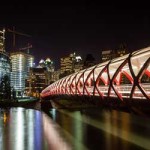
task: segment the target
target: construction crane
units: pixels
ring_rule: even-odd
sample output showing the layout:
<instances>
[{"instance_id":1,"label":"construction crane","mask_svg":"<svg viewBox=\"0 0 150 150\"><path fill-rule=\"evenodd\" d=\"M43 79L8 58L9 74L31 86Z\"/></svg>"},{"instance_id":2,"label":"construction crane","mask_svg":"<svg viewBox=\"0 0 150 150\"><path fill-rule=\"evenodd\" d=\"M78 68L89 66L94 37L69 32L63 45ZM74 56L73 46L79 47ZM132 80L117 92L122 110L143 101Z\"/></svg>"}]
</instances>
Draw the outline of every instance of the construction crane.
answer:
<instances>
[{"instance_id":1,"label":"construction crane","mask_svg":"<svg viewBox=\"0 0 150 150\"><path fill-rule=\"evenodd\" d=\"M16 34L19 35L28 37L32 37L30 35L26 34L16 31L15 32L15 27L13 27L13 30L9 29L5 30L8 32L14 33L13 34L13 48L15 48L16 44L15 46L16 42Z\"/></svg>"},{"instance_id":2,"label":"construction crane","mask_svg":"<svg viewBox=\"0 0 150 150\"><path fill-rule=\"evenodd\" d=\"M32 48L32 45L28 43L28 46L27 47L19 48L20 52L22 50L27 50L28 55L29 53L29 49Z\"/></svg>"}]
</instances>

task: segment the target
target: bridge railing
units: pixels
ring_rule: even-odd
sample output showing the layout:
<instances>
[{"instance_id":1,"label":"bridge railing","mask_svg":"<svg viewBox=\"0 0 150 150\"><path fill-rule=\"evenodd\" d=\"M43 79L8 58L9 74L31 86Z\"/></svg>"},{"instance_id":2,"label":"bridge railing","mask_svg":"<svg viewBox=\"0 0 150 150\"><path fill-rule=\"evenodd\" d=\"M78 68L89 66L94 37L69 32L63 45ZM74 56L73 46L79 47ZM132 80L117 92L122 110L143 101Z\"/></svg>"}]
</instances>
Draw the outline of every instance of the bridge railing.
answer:
<instances>
[{"instance_id":1,"label":"bridge railing","mask_svg":"<svg viewBox=\"0 0 150 150\"><path fill-rule=\"evenodd\" d=\"M132 53L123 56L103 63L98 64L89 68L85 69L70 75L63 78L50 85L42 91L41 96L43 98L60 95L78 95L97 96L103 99L103 98L108 97L115 97L121 99L119 100L123 100L127 98L132 99L138 98L139 99L146 99L150 100L150 47L146 47L148 48L141 49Z\"/></svg>"}]
</instances>

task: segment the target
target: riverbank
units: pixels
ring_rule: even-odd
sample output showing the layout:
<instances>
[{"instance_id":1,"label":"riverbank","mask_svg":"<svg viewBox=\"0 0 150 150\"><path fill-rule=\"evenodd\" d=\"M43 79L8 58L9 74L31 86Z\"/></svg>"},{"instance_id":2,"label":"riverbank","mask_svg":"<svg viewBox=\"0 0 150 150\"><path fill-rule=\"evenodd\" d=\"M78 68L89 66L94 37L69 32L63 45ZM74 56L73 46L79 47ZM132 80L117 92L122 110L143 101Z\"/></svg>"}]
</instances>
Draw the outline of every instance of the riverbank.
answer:
<instances>
[{"instance_id":1,"label":"riverbank","mask_svg":"<svg viewBox=\"0 0 150 150\"><path fill-rule=\"evenodd\" d=\"M149 117L150 119L150 109L146 110L141 109L131 106L133 107L128 107L124 105L121 104L123 103L115 103L113 104L109 102L110 103L103 103L98 100L97 102L97 100L77 99L61 99L45 100L41 100L36 98L30 97L32 98L26 98L15 100L11 100L0 101L0 108L5 108L18 107L22 107L28 109L33 109L41 111L48 112L51 108L60 109L67 109L74 110L74 109L99 108L112 110L116 110L126 112L131 113L145 117Z\"/></svg>"},{"instance_id":2,"label":"riverbank","mask_svg":"<svg viewBox=\"0 0 150 150\"><path fill-rule=\"evenodd\" d=\"M26 98L20 98L16 100L1 100L0 103L0 108L13 107L22 107L27 108L40 109L40 105L37 105L41 103L39 103L39 99L32 97L28 97Z\"/></svg>"}]
</instances>

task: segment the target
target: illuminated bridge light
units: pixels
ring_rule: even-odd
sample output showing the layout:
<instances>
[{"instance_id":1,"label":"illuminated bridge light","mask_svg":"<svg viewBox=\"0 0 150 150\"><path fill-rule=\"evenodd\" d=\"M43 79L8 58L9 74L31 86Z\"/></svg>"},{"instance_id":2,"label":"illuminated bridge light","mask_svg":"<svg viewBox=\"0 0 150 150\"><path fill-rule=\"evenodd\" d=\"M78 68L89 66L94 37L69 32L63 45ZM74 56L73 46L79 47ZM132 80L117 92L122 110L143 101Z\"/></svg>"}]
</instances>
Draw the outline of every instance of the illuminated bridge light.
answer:
<instances>
[{"instance_id":1,"label":"illuminated bridge light","mask_svg":"<svg viewBox=\"0 0 150 150\"><path fill-rule=\"evenodd\" d=\"M50 85L41 92L41 97L44 99L49 98L52 96L62 96L60 95L67 96L77 96L75 95L82 96L91 96L100 97L101 99L110 98L114 98L121 99L119 100L123 101L126 99L141 99L150 100L150 47L146 47L148 48L141 49L132 53L123 56L103 63L101 63L91 67L80 71L65 77L57 81Z\"/></svg>"}]
</instances>

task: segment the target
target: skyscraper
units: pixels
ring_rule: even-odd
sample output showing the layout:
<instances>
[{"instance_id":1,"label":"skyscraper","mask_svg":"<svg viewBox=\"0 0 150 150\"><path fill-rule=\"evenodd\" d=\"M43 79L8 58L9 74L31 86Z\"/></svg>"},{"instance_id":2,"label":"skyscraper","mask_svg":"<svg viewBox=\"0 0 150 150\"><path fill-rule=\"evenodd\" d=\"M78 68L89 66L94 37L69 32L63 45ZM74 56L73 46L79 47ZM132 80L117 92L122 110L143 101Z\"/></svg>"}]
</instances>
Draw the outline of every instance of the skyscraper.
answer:
<instances>
[{"instance_id":1,"label":"skyscraper","mask_svg":"<svg viewBox=\"0 0 150 150\"><path fill-rule=\"evenodd\" d=\"M29 78L26 81L26 91L27 95L36 97L40 97L40 93L44 88L48 86L48 78L47 69L45 68L36 68L32 67L34 68L30 68Z\"/></svg>"},{"instance_id":2,"label":"skyscraper","mask_svg":"<svg viewBox=\"0 0 150 150\"><path fill-rule=\"evenodd\" d=\"M68 73L65 75L70 74L77 71L81 70L83 65L82 63L82 59L81 56L76 55L76 53L71 53L69 56L61 58L60 61L61 69L60 67L61 71L61 74Z\"/></svg>"},{"instance_id":3,"label":"skyscraper","mask_svg":"<svg viewBox=\"0 0 150 150\"><path fill-rule=\"evenodd\" d=\"M0 31L0 52L5 52L5 29L1 30Z\"/></svg>"},{"instance_id":4,"label":"skyscraper","mask_svg":"<svg viewBox=\"0 0 150 150\"><path fill-rule=\"evenodd\" d=\"M11 76L11 85L14 89L16 92L16 96L19 97L23 97L25 92L25 81L28 77L29 75L29 71L30 67L33 67L34 57L32 55L24 53L24 52L19 51L17 52L10 53L11 63L12 67Z\"/></svg>"},{"instance_id":5,"label":"skyscraper","mask_svg":"<svg viewBox=\"0 0 150 150\"><path fill-rule=\"evenodd\" d=\"M0 83L1 81L1 80L4 75L8 75L9 77L10 73L10 59L8 53L5 52L5 30L3 29L4 30L0 30Z\"/></svg>"}]
</instances>

